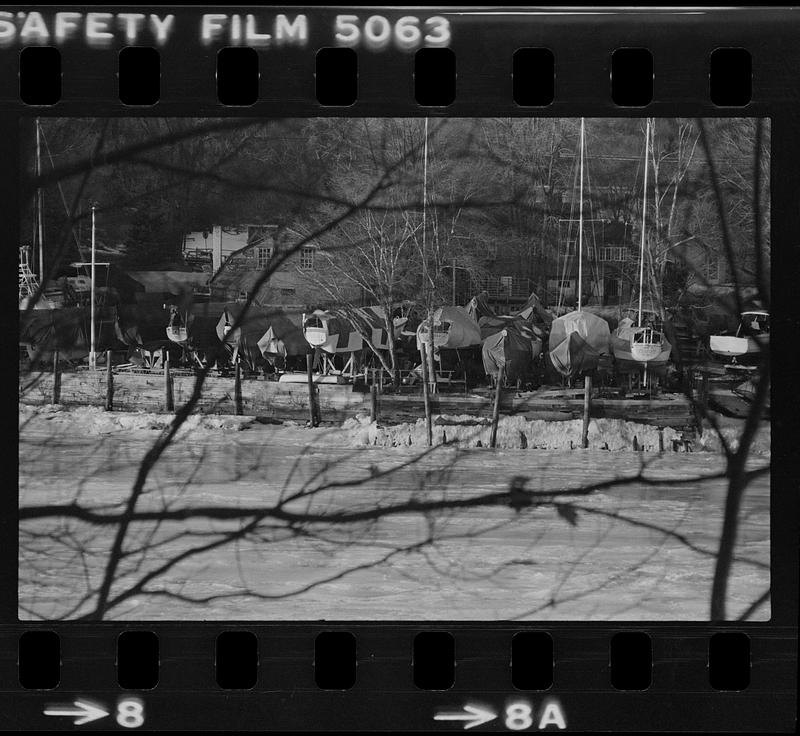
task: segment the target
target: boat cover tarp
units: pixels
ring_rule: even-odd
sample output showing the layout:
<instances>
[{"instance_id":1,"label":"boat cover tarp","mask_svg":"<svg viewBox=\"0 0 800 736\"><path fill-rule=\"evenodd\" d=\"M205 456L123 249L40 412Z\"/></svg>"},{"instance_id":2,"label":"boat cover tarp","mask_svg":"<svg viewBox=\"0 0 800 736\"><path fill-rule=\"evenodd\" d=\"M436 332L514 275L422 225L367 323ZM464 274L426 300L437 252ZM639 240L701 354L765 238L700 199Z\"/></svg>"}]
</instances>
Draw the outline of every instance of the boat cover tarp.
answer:
<instances>
[{"instance_id":1,"label":"boat cover tarp","mask_svg":"<svg viewBox=\"0 0 800 736\"><path fill-rule=\"evenodd\" d=\"M607 322L597 315L581 310L577 310L552 320L549 340L549 349L551 361L558 372L569 378L594 371L598 366L600 356L610 354L610 330Z\"/></svg>"},{"instance_id":2,"label":"boat cover tarp","mask_svg":"<svg viewBox=\"0 0 800 736\"><path fill-rule=\"evenodd\" d=\"M322 325L327 338L321 346L324 351L330 353L343 353L352 352L368 347L365 343L365 337L376 350L389 350L389 337L385 319L385 310L378 305L364 307L345 309L317 310L306 316L307 323L317 322ZM396 326L393 335L395 339L399 338L405 320L394 320Z\"/></svg>"},{"instance_id":3,"label":"boat cover tarp","mask_svg":"<svg viewBox=\"0 0 800 736\"><path fill-rule=\"evenodd\" d=\"M79 360L88 356L90 347L90 335L91 315L88 307L67 307L58 309L32 310L26 314L20 311L20 328L19 343L25 343L29 348L29 356L44 360L51 358L53 351L57 349L61 357L67 360ZM118 347L111 316L113 309L97 309L95 328L95 350L101 352Z\"/></svg>"},{"instance_id":4,"label":"boat cover tarp","mask_svg":"<svg viewBox=\"0 0 800 736\"><path fill-rule=\"evenodd\" d=\"M250 305L241 319L241 323L234 330L230 327L241 317L244 308L243 304L233 303L225 306L216 324L216 333L219 339L232 352L238 348L238 354L247 364L251 370L255 370L267 360L274 364L276 358L284 359L288 356L302 355L312 351L299 325L292 321L287 313L281 310Z\"/></svg>"},{"instance_id":5,"label":"boat cover tarp","mask_svg":"<svg viewBox=\"0 0 800 736\"><path fill-rule=\"evenodd\" d=\"M515 314L527 320L538 321L546 325L550 325L554 318L552 314L546 309L545 309L537 295L535 293L531 293L527 300Z\"/></svg>"},{"instance_id":6,"label":"boat cover tarp","mask_svg":"<svg viewBox=\"0 0 800 736\"><path fill-rule=\"evenodd\" d=\"M505 377L508 382L523 380L531 373L533 361L541 350L541 341L536 338L529 323L521 319L505 318L505 323L500 325L500 330L495 330L495 325L504 318L485 318L481 319L481 333L488 332L482 344L482 358L485 374L496 378L501 367L505 367Z\"/></svg>"},{"instance_id":7,"label":"boat cover tarp","mask_svg":"<svg viewBox=\"0 0 800 736\"><path fill-rule=\"evenodd\" d=\"M495 317L495 312L488 303L488 292L482 291L468 302L465 309L469 316L475 321L479 323L483 317Z\"/></svg>"},{"instance_id":8,"label":"boat cover tarp","mask_svg":"<svg viewBox=\"0 0 800 736\"><path fill-rule=\"evenodd\" d=\"M166 329L169 319L169 314L162 303L118 304L115 327L118 339L129 347L153 350L163 347L169 343L166 333Z\"/></svg>"},{"instance_id":9,"label":"boat cover tarp","mask_svg":"<svg viewBox=\"0 0 800 736\"><path fill-rule=\"evenodd\" d=\"M440 348L453 349L464 348L481 344L481 332L477 322L469 315L465 308L457 306L445 306L435 310L433 315L434 329L434 346ZM428 319L424 319L419 326L417 332L417 347L419 350L423 341L428 346Z\"/></svg>"}]
</instances>

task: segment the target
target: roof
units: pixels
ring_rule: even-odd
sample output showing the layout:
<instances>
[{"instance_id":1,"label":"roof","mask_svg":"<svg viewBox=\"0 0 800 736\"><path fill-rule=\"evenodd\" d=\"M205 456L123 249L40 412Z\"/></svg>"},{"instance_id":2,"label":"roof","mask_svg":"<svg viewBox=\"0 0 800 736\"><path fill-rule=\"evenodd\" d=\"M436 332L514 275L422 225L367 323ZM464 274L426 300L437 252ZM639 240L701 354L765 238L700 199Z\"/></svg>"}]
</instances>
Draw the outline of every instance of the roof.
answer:
<instances>
[{"instance_id":1,"label":"roof","mask_svg":"<svg viewBox=\"0 0 800 736\"><path fill-rule=\"evenodd\" d=\"M190 291L197 287L206 286L209 279L209 274L204 272L164 271L130 271L127 275L144 286L146 292L155 292L170 293L176 295Z\"/></svg>"}]
</instances>

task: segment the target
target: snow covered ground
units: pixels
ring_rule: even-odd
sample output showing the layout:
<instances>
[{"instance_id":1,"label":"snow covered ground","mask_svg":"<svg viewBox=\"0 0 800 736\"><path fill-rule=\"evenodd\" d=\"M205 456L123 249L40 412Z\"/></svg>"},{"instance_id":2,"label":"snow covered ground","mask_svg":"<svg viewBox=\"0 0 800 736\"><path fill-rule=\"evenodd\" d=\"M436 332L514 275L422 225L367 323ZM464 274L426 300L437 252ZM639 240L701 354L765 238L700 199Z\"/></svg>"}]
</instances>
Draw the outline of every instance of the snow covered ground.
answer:
<instances>
[{"instance_id":1,"label":"snow covered ground","mask_svg":"<svg viewBox=\"0 0 800 736\"><path fill-rule=\"evenodd\" d=\"M656 428L613 420L592 420L589 450L579 450L580 422L526 422L522 417L505 417L500 424L497 450L487 449L489 427L469 417L438 417L432 450L426 449L424 423L379 428L361 416L340 426L309 429L297 423L261 424L251 417L200 415L191 417L150 475L136 510L157 514L194 509L240 509L240 519L201 516L135 521L128 530L111 591L108 618L145 620L244 619L269 620L497 620L706 620L725 492L725 480L712 477L725 467L717 439L709 429L696 442L694 453L659 453ZM20 508L75 503L101 514L121 512L145 453L172 418L168 415L20 405ZM20 522L20 618L73 618L92 611L118 526L49 515ZM764 472L747 487L729 593L729 614L734 618L769 587L769 474ZM769 464L769 425L763 424L750 462L754 469ZM766 602L751 617L766 621L770 611ZM734 436L740 425L728 420L722 432ZM671 430L664 430L665 447L670 448ZM632 452L633 435L644 452Z\"/></svg>"}]
</instances>

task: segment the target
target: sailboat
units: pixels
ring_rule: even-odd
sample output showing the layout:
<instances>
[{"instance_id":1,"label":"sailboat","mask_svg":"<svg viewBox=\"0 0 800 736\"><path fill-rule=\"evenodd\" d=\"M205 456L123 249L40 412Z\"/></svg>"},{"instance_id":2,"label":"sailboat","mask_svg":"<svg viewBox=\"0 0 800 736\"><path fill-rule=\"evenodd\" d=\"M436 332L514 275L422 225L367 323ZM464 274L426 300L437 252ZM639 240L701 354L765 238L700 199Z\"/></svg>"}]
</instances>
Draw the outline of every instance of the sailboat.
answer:
<instances>
[{"instance_id":1,"label":"sailboat","mask_svg":"<svg viewBox=\"0 0 800 736\"><path fill-rule=\"evenodd\" d=\"M555 369L563 376L568 379L591 373L597 369L603 356L609 355L610 330L607 322L599 316L581 309L583 270L582 266L583 246L583 211L585 123L581 117L580 140L580 194L578 244L578 296L577 309L553 320L548 341L550 359Z\"/></svg>"},{"instance_id":2,"label":"sailboat","mask_svg":"<svg viewBox=\"0 0 800 736\"><path fill-rule=\"evenodd\" d=\"M644 369L644 384L646 385L648 371L662 372L666 367L671 353L671 347L662 330L658 328L659 321L654 312L645 313L643 309L644 275L644 264L646 236L647 187L649 164L649 157L652 133L650 118L646 123L641 239L639 270L639 289L638 312L636 323L629 317L623 318L611 337L611 347L615 360L617 373L630 373Z\"/></svg>"}]
</instances>

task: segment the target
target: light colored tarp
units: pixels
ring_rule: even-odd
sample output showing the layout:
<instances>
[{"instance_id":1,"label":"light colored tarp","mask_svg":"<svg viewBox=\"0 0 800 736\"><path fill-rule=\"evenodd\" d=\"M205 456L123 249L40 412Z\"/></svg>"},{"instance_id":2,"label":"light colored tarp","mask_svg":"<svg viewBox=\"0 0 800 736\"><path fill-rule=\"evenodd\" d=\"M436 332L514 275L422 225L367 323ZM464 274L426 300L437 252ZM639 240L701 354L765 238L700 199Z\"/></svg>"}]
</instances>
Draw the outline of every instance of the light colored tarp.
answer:
<instances>
[{"instance_id":1,"label":"light colored tarp","mask_svg":"<svg viewBox=\"0 0 800 736\"><path fill-rule=\"evenodd\" d=\"M385 319L385 310L380 306L376 305L349 309L317 310L305 316L304 331L307 338L326 352L333 354L353 352L369 347L367 340L376 350L389 350L389 337ZM395 318L393 338L399 339L405 320ZM316 338L312 337L312 332L316 334Z\"/></svg>"},{"instance_id":2,"label":"light colored tarp","mask_svg":"<svg viewBox=\"0 0 800 736\"><path fill-rule=\"evenodd\" d=\"M465 308L457 306L447 306L436 309L433 315L434 331L434 348L457 349L480 345L482 341L480 329L476 321L472 319ZM424 319L420 324L417 330L417 349L419 350L422 343L428 346L428 319Z\"/></svg>"},{"instance_id":3,"label":"light colored tarp","mask_svg":"<svg viewBox=\"0 0 800 736\"><path fill-rule=\"evenodd\" d=\"M600 317L585 311L576 310L553 320L549 338L549 352L552 363L556 370L564 376L570 378L595 371L602 356L610 354L610 330L607 322Z\"/></svg>"}]
</instances>

